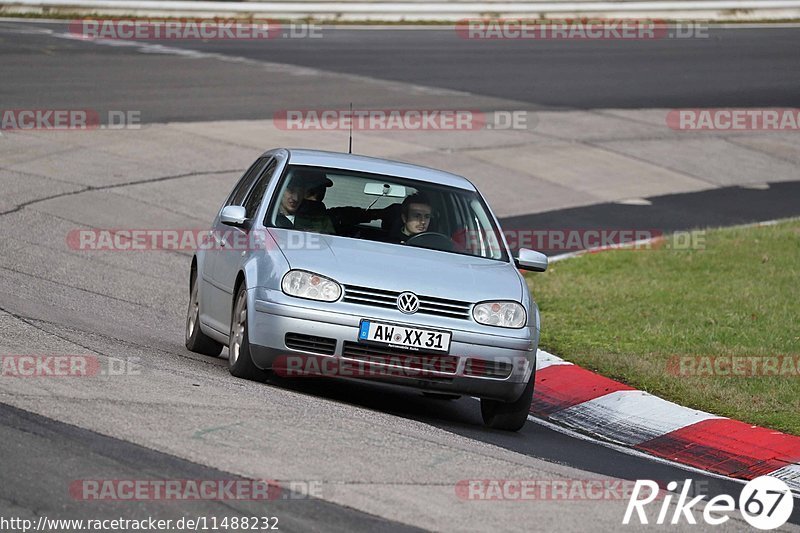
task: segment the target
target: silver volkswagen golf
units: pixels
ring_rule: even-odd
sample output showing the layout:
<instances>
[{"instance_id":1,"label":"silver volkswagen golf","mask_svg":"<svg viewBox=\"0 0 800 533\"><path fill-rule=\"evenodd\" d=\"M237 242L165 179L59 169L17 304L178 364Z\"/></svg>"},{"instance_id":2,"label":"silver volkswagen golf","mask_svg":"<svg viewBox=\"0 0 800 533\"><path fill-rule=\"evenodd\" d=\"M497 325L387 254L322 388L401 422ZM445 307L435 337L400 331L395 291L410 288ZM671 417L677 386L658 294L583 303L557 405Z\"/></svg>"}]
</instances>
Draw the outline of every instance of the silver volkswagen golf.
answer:
<instances>
[{"instance_id":1,"label":"silver volkswagen golf","mask_svg":"<svg viewBox=\"0 0 800 533\"><path fill-rule=\"evenodd\" d=\"M545 271L548 259L541 253L521 248L513 257L493 213L473 184L463 177L424 167L368 157L319 151L278 149L264 153L242 176L220 209L206 240L192 259L185 342L190 351L216 356L228 345L230 373L241 378L264 380L271 371L287 376L329 376L346 379L370 379L413 387L429 396L450 399L466 394L480 398L483 423L492 428L516 431L525 424L532 398L540 324L539 312L518 269Z\"/></svg>"}]
</instances>

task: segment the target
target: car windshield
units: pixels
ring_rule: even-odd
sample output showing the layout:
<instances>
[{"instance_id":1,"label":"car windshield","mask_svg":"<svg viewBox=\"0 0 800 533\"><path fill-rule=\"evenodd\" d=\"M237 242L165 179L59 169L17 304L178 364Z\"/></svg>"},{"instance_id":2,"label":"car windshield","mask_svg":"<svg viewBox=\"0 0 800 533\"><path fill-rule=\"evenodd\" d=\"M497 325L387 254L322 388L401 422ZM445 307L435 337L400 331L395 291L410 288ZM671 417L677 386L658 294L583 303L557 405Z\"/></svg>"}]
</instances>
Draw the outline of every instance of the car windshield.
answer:
<instances>
[{"instance_id":1,"label":"car windshield","mask_svg":"<svg viewBox=\"0 0 800 533\"><path fill-rule=\"evenodd\" d=\"M357 239L420 247L453 253L504 261L508 261L505 251L498 238L499 232L483 200L477 192L388 176L339 169L288 165L264 221L265 226L328 234Z\"/></svg>"}]
</instances>

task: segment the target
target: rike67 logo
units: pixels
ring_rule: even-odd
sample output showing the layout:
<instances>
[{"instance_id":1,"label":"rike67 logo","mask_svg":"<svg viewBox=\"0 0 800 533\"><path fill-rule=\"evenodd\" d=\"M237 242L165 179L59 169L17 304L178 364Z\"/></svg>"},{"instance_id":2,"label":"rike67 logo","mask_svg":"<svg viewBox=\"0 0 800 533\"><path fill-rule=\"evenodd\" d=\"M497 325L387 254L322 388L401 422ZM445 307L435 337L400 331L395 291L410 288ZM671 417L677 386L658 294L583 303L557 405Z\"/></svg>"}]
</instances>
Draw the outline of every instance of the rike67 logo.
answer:
<instances>
[{"instance_id":1,"label":"rike67 logo","mask_svg":"<svg viewBox=\"0 0 800 533\"><path fill-rule=\"evenodd\" d=\"M780 479L769 476L761 476L750 481L744 486L738 498L739 510L742 516L752 527L762 530L770 530L775 529L786 523L793 511L794 499L788 486ZM690 499L691 479L686 479L670 517L670 506L674 495L668 494L663 498L658 514L653 523L660 525L669 523L675 525L684 521L688 524L697 524L694 508L707 497L702 495ZM623 524L629 525L635 511L640 524L650 524L645 507L659 498L659 485L653 480L637 480L630 498L623 520ZM708 500L700 513L704 522L710 525L722 525L730 519L730 515L736 508L734 497L726 494L722 494ZM667 490L671 492L677 489L679 483L672 481L667 486Z\"/></svg>"}]
</instances>

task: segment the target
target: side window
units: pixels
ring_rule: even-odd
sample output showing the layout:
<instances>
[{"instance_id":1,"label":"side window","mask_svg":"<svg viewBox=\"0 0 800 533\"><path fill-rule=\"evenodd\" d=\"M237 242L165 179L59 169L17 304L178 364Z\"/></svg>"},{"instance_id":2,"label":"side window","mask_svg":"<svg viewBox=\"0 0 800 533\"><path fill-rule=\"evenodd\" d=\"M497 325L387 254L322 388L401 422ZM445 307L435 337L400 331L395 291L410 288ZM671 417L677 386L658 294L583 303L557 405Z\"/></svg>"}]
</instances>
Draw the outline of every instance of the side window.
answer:
<instances>
[{"instance_id":1,"label":"side window","mask_svg":"<svg viewBox=\"0 0 800 533\"><path fill-rule=\"evenodd\" d=\"M271 159L267 158L259 158L250 168L240 180L229 197L225 205L243 205L244 200L248 193L252 187L254 182L266 165Z\"/></svg>"},{"instance_id":2,"label":"side window","mask_svg":"<svg viewBox=\"0 0 800 533\"><path fill-rule=\"evenodd\" d=\"M247 218L252 219L255 215L262 200L267 187L277 167L277 161L274 159L270 159L266 169L260 176L251 190L244 203Z\"/></svg>"}]
</instances>

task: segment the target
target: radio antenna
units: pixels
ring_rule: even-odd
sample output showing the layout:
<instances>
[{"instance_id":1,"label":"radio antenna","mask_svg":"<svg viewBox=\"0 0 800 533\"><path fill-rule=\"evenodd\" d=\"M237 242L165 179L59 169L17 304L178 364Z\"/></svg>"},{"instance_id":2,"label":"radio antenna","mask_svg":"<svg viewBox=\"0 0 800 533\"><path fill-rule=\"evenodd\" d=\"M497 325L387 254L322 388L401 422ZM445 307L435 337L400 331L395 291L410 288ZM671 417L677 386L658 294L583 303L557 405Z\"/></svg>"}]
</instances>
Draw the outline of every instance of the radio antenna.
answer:
<instances>
[{"instance_id":1,"label":"radio antenna","mask_svg":"<svg viewBox=\"0 0 800 533\"><path fill-rule=\"evenodd\" d=\"M351 101L350 106L350 114L349 135L349 149L348 153L352 155L352 132L353 110L353 105Z\"/></svg>"}]
</instances>

